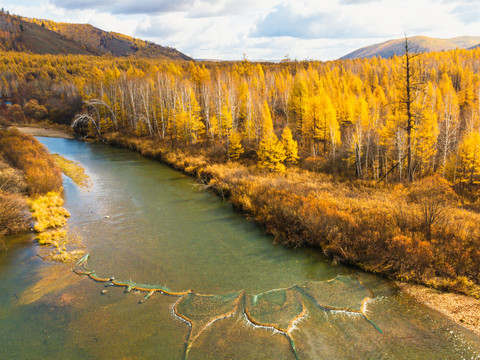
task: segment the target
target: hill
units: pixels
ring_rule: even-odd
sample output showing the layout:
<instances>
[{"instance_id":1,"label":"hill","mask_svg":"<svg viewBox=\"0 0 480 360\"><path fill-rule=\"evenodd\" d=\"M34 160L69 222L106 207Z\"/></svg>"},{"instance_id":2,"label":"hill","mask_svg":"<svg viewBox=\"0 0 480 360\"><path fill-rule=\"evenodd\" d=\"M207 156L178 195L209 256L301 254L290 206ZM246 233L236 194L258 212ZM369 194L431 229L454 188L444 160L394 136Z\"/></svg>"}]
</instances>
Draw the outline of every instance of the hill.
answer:
<instances>
[{"instance_id":1,"label":"hill","mask_svg":"<svg viewBox=\"0 0 480 360\"><path fill-rule=\"evenodd\" d=\"M430 52L446 50L452 50L457 48L464 49L470 48L480 43L480 36L469 36L457 37L449 39L442 39L423 36L409 37L409 43L411 48L419 52ZM387 41L379 44L372 45L358 49L342 57L341 59L369 58L377 56L388 58L397 55L404 55L404 43L405 39L401 38Z\"/></svg>"},{"instance_id":2,"label":"hill","mask_svg":"<svg viewBox=\"0 0 480 360\"><path fill-rule=\"evenodd\" d=\"M0 12L0 50L9 51L28 51L39 54L80 54L87 55L92 53L87 50L80 44L76 42L68 40L55 32L32 23L27 22L16 16L9 15L5 13Z\"/></svg>"},{"instance_id":3,"label":"hill","mask_svg":"<svg viewBox=\"0 0 480 360\"><path fill-rule=\"evenodd\" d=\"M109 55L121 57L130 56L179 60L193 60L193 59L173 48L163 46L150 42L134 38L129 36L114 32L110 32L99 29L89 24L60 23L49 20L26 18L22 19L42 27L54 32L68 40L81 44L87 51L99 55Z\"/></svg>"},{"instance_id":4,"label":"hill","mask_svg":"<svg viewBox=\"0 0 480 360\"><path fill-rule=\"evenodd\" d=\"M31 19L9 14L5 12L0 12L0 50L7 51L27 51L38 54L64 54L87 55L109 55L117 57L131 56L175 60L194 60L174 48L161 46L154 43L138 39L118 33L104 31L87 24L80 24L58 23L48 20Z\"/></svg>"}]
</instances>

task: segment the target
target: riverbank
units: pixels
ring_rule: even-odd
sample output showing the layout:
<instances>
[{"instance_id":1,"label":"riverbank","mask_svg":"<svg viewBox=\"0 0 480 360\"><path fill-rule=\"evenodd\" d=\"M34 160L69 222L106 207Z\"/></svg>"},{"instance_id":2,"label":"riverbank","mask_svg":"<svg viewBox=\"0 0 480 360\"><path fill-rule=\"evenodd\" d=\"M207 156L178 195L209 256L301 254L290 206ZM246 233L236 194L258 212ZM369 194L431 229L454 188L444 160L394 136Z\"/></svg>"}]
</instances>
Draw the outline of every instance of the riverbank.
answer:
<instances>
[{"instance_id":1,"label":"riverbank","mask_svg":"<svg viewBox=\"0 0 480 360\"><path fill-rule=\"evenodd\" d=\"M415 298L416 300L430 308L439 312L446 316L456 323L480 335L480 300L473 297L455 293L447 292L442 292L438 290L419 285L408 283L396 282L396 285L404 292Z\"/></svg>"},{"instance_id":2,"label":"riverbank","mask_svg":"<svg viewBox=\"0 0 480 360\"><path fill-rule=\"evenodd\" d=\"M188 154L186 149L173 149L163 144L155 144L144 139L128 139L115 134L109 134L106 139L110 144L123 147L127 147L149 157L163 161L176 168L190 174L195 175L206 188L212 189L231 201L246 212L248 216L260 221L267 231L276 235L276 241L285 243L291 246L296 246L296 243L290 243L281 238L281 233L264 221L267 215L259 216L257 207L252 196L258 196L258 193L246 190L255 188L254 184L263 183L263 190L277 177L265 172L257 172L253 167L225 162L212 164L208 161L204 150L199 149L193 154ZM472 297L449 292L445 292L419 285L401 282L397 282L398 287L404 292L412 296L418 301L450 318L454 322L480 335L480 301ZM345 191L345 183L337 183L321 174L314 174L293 169L289 169L283 177L275 180L274 187L284 187L291 182L310 187L311 196L315 195L315 190L322 183L323 191L327 191L338 197ZM357 190L357 196L362 196L363 189L357 187L352 189L349 198L353 198L352 194ZM346 261L337 253L333 254L326 252L337 261ZM370 189L369 194L375 198L379 197Z\"/></svg>"},{"instance_id":3,"label":"riverbank","mask_svg":"<svg viewBox=\"0 0 480 360\"><path fill-rule=\"evenodd\" d=\"M188 153L188 149L173 149L163 144L156 144L149 140L122 137L117 134L108 134L106 139L110 144L129 148L141 153L145 156L161 160L178 169L197 177L206 188L212 189L231 201L237 206L246 212L248 216L258 221L265 227L267 231L275 235L276 241L292 246L302 246L297 242L300 235L291 234L295 231L295 224L291 224L291 217L282 216L287 225L291 225L290 233L278 225L278 221L274 217L279 215L265 208L259 212L259 203L256 203L255 198L260 198L260 193L264 191L267 198L270 193L268 187L281 188L285 191L293 188L292 183L297 185L295 192L297 196L300 189L314 198L320 184L325 198L327 190L338 199L346 192L345 183L336 183L325 175L290 169L281 177L264 172L258 172L253 167L225 162L212 163L203 149L198 149L194 153ZM438 290L410 283L398 282L397 284L401 290L409 294L422 303L452 319L456 323L480 334L480 301L472 297ZM357 185L346 198L361 197L366 190L373 201L384 195L384 191L375 191L364 184L363 188ZM326 247L322 250L337 261L349 262L349 249L334 249ZM375 269L366 264L353 264L377 273L382 273L381 269ZM468 292L468 287L461 289L455 289L446 287L447 289ZM285 199L281 197L282 202L277 207L282 204L286 206ZM399 191L390 186L390 190ZM265 205L265 198L261 204ZM278 192L274 195L278 198Z\"/></svg>"},{"instance_id":4,"label":"riverbank","mask_svg":"<svg viewBox=\"0 0 480 360\"><path fill-rule=\"evenodd\" d=\"M321 248L326 255L336 260L394 279L419 283L442 290L457 292L479 297L480 293L478 267L480 263L480 254L478 250L480 214L462 209L448 183L436 176L411 184L382 184L366 181L341 181L329 175L303 170L296 167L289 168L283 175L260 170L253 164L222 161L220 156L214 157L210 148L199 145L195 147L180 147L143 138L126 137L117 133L105 134L103 140L113 145L129 148L149 157L163 161L180 170L197 177L204 186L217 192L263 226L267 232L275 235L275 241L292 247L307 245ZM439 210L435 213L436 219L427 230L422 222L425 207L434 207Z\"/></svg>"},{"instance_id":5,"label":"riverbank","mask_svg":"<svg viewBox=\"0 0 480 360\"><path fill-rule=\"evenodd\" d=\"M339 182L324 174L314 173L297 169L288 169L284 175L276 175L261 171L252 166L228 162L216 162L209 158L207 150L200 148L193 150L175 148L149 140L129 138L116 134L109 134L103 139L112 145L129 148L145 156L163 161L175 168L197 177L204 186L215 191L241 209L251 218L255 219L270 233L274 235L276 241L291 246L300 246L307 244L319 247L334 260L358 266L365 270L402 281L397 283L400 289L425 305L443 314L456 323L480 334L480 305L478 285L463 276L455 276L453 271L449 274L435 267L431 262L443 252L454 257L450 249L447 253L435 240L430 243L421 240L404 224L403 232L397 227L394 236L387 237L388 224L402 220L407 224L420 211L415 203L408 203L406 198L429 184L414 184L413 190L400 184L380 186L365 182ZM465 230L473 230L478 223L476 214L457 209L450 209L458 227L462 220L466 225ZM442 183L441 179L433 183L433 188L441 187ZM429 286L415 285L411 281L421 282Z\"/></svg>"},{"instance_id":6,"label":"riverbank","mask_svg":"<svg viewBox=\"0 0 480 360\"><path fill-rule=\"evenodd\" d=\"M73 261L84 253L76 247L70 248L72 241L65 228L69 214L63 206L63 199L61 194L63 190L61 171L48 151L32 136L13 128L6 130L0 131L0 160L3 158L5 162L0 161L0 219L1 229L0 236L29 231L32 227L32 216L35 223L33 226L38 244L48 248L41 251L41 256L46 259L63 262Z\"/></svg>"},{"instance_id":7,"label":"riverbank","mask_svg":"<svg viewBox=\"0 0 480 360\"><path fill-rule=\"evenodd\" d=\"M74 139L75 137L73 133L66 130L67 129L55 128L34 127L16 126L14 127L24 134L32 135L30 136L51 137L69 139Z\"/></svg>"}]
</instances>

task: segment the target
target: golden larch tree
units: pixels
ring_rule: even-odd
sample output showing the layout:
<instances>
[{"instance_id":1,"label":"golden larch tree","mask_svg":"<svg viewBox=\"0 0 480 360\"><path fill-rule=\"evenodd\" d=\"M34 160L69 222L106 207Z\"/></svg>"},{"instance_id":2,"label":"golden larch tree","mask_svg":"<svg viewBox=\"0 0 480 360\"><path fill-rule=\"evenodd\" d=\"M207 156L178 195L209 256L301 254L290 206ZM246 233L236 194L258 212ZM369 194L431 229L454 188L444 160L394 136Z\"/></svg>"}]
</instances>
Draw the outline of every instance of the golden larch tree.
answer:
<instances>
[{"instance_id":1,"label":"golden larch tree","mask_svg":"<svg viewBox=\"0 0 480 360\"><path fill-rule=\"evenodd\" d=\"M241 137L239 133L237 132L233 132L230 137L230 141L228 151L228 158L231 160L238 160L240 157L244 152L244 150L241 141Z\"/></svg>"},{"instance_id":2,"label":"golden larch tree","mask_svg":"<svg viewBox=\"0 0 480 360\"><path fill-rule=\"evenodd\" d=\"M285 127L282 133L281 139L285 152L286 159L284 160L288 163L293 164L297 163L298 159L299 159L298 152L298 147L297 143L293 138L292 133L289 127Z\"/></svg>"},{"instance_id":3,"label":"golden larch tree","mask_svg":"<svg viewBox=\"0 0 480 360\"><path fill-rule=\"evenodd\" d=\"M461 142L459 148L460 178L460 182L464 183L468 183L472 185L480 183L479 177L480 177L480 131L472 131L465 136Z\"/></svg>"},{"instance_id":4,"label":"golden larch tree","mask_svg":"<svg viewBox=\"0 0 480 360\"><path fill-rule=\"evenodd\" d=\"M265 100L262 110L262 118L263 122L262 131L262 137L257 152L258 160L258 166L261 168L265 168L274 172L281 172L285 171L285 166L283 163L286 158L284 146L278 139L273 130L273 125L270 110Z\"/></svg>"}]
</instances>

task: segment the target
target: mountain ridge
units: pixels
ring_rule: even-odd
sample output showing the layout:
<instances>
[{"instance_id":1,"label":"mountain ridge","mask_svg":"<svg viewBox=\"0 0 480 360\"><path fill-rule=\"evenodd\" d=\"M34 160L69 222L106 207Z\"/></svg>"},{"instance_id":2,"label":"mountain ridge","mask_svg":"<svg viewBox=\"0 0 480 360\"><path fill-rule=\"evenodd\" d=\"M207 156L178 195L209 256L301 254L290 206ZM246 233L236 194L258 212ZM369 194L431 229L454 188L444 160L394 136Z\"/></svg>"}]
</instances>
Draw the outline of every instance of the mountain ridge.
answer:
<instances>
[{"instance_id":1,"label":"mountain ridge","mask_svg":"<svg viewBox=\"0 0 480 360\"><path fill-rule=\"evenodd\" d=\"M26 18L22 19L28 22L37 24L57 33L67 39L78 42L91 52L101 55L110 55L119 57L130 56L153 58L166 58L178 60L185 60L190 61L194 59L171 47L162 46L152 42L143 40L119 33L102 30L90 24L86 24L59 22L46 19Z\"/></svg>"},{"instance_id":2,"label":"mountain ridge","mask_svg":"<svg viewBox=\"0 0 480 360\"><path fill-rule=\"evenodd\" d=\"M152 42L131 37L120 33L104 31L89 24L58 23L50 20L27 18L0 11L0 50L6 51L29 52L39 54L63 54L126 57L139 57L161 59L194 61L190 57L173 48L162 46Z\"/></svg>"},{"instance_id":3,"label":"mountain ridge","mask_svg":"<svg viewBox=\"0 0 480 360\"><path fill-rule=\"evenodd\" d=\"M463 36L446 39L436 38L424 36L416 36L412 37L408 37L409 45L414 51L423 52L446 51L458 48L463 49L469 49L474 47L480 45L480 36ZM369 58L377 56L388 58L395 55L400 56L404 54L404 46L405 38L398 39L394 39L360 48L349 53L339 59L343 60L359 58Z\"/></svg>"}]
</instances>

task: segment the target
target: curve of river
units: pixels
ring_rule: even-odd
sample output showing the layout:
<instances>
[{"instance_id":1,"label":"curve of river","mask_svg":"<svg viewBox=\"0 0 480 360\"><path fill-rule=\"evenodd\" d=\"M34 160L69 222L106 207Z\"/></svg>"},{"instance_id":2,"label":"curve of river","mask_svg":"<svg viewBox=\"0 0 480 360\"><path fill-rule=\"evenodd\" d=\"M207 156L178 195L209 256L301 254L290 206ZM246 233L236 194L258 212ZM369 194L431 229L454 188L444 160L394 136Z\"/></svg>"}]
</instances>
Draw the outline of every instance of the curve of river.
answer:
<instances>
[{"instance_id":1,"label":"curve of river","mask_svg":"<svg viewBox=\"0 0 480 360\"><path fill-rule=\"evenodd\" d=\"M480 359L480 338L400 292L387 280L328 262L317 249L290 249L272 243L273 239L215 195L198 187L193 179L166 166L127 150L63 139L38 138L50 151L80 162L92 179L93 186L87 191L79 189L68 177L64 179L66 207L70 212L69 232L80 238L90 254L88 264L97 274L143 284L165 286L175 291L194 290L183 297L155 293L142 303L146 293L137 291L125 292L123 287L109 286L72 273L71 266L43 261L37 256L40 250L30 234L9 239L8 250L0 253L0 359L184 359L417 359Z\"/></svg>"}]
</instances>

